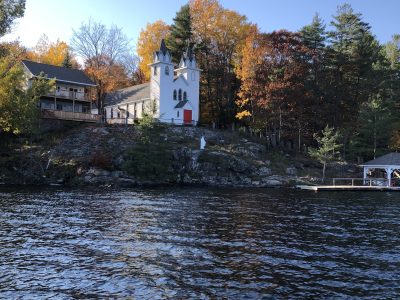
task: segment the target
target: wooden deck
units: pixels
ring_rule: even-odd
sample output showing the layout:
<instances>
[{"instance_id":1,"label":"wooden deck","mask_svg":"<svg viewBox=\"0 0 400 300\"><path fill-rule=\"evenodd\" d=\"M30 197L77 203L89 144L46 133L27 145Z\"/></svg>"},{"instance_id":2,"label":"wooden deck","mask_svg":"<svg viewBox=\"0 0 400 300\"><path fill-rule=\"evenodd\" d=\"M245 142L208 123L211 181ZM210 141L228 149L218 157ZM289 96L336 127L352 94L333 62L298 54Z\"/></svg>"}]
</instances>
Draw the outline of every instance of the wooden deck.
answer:
<instances>
[{"instance_id":1,"label":"wooden deck","mask_svg":"<svg viewBox=\"0 0 400 300\"><path fill-rule=\"evenodd\" d=\"M296 186L297 189L315 191L400 191L400 187L375 186L362 186L340 185L321 185L317 186L305 185L300 185Z\"/></svg>"},{"instance_id":2,"label":"wooden deck","mask_svg":"<svg viewBox=\"0 0 400 300\"><path fill-rule=\"evenodd\" d=\"M42 109L41 112L41 117L45 119L55 119L72 121L87 122L98 122L101 120L101 116L93 114L87 113L69 112L65 111L57 111L52 110Z\"/></svg>"}]
</instances>

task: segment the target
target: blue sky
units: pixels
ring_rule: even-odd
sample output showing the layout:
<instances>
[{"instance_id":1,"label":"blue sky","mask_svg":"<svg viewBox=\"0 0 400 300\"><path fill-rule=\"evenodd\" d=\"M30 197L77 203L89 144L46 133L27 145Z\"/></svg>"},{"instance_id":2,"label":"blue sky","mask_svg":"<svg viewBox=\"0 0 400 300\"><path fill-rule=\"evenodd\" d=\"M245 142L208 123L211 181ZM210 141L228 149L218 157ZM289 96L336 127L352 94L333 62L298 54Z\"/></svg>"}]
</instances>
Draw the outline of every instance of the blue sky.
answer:
<instances>
[{"instance_id":1,"label":"blue sky","mask_svg":"<svg viewBox=\"0 0 400 300\"><path fill-rule=\"evenodd\" d=\"M64 0L27 0L25 16L18 21L11 35L5 36L7 40L19 39L26 47L33 47L44 32L54 42L57 38L69 42L73 28L78 28L81 23L91 18L106 24L114 24L122 28L131 41L132 45L135 46L140 30L149 22L153 22L159 18L170 24L176 12L186 1L180 0ZM400 0L350 0L346 1L330 0L220 0L221 4L225 7L239 12L246 15L251 22L257 23L263 31L271 31L283 28L294 31L311 22L313 16L318 11L325 22L329 23L336 11L337 6L346 2L352 5L355 11L362 13L365 19L372 27L373 32L382 43L390 40L392 35L400 32L400 20L398 16L400 9Z\"/></svg>"}]
</instances>

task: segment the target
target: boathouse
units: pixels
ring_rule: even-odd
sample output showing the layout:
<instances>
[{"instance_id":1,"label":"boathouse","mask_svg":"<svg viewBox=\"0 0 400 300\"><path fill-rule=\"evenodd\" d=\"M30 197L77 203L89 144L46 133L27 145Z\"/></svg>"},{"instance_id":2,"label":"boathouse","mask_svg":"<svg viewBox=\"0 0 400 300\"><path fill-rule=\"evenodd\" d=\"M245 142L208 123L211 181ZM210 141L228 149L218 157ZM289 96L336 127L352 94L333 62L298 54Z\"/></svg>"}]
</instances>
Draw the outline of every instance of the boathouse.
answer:
<instances>
[{"instance_id":1,"label":"boathouse","mask_svg":"<svg viewBox=\"0 0 400 300\"><path fill-rule=\"evenodd\" d=\"M373 160L367 162L361 165L364 169L363 174L364 183L367 179L376 178L381 178L384 176L384 180L382 181L386 186L391 187L397 183L395 180L399 181L400 177L400 153L390 153L383 156L377 158ZM381 173L383 176L379 176Z\"/></svg>"}]
</instances>

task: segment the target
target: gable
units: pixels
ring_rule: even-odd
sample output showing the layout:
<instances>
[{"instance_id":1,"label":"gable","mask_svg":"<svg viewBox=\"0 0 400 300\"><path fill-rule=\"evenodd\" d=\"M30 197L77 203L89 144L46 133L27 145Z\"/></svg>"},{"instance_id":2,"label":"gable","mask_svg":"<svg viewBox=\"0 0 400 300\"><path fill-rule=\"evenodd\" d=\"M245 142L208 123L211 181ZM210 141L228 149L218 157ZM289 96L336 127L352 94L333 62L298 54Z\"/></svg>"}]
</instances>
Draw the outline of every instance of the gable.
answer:
<instances>
[{"instance_id":1,"label":"gable","mask_svg":"<svg viewBox=\"0 0 400 300\"><path fill-rule=\"evenodd\" d=\"M174 84L184 83L187 86L189 86L189 84L187 80L186 80L182 74L179 74L181 75L175 77L173 81Z\"/></svg>"}]
</instances>

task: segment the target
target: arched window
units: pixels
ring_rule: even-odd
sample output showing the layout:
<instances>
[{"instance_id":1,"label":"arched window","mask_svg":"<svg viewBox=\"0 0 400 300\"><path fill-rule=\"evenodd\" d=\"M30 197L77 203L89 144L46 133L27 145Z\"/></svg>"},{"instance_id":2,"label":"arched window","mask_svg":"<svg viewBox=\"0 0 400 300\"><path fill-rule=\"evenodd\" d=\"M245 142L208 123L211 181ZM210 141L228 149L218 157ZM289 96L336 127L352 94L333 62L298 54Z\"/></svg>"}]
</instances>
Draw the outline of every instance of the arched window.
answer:
<instances>
[{"instance_id":1,"label":"arched window","mask_svg":"<svg viewBox=\"0 0 400 300\"><path fill-rule=\"evenodd\" d=\"M186 101L187 99L187 95L186 90L183 94L183 100Z\"/></svg>"},{"instance_id":2,"label":"arched window","mask_svg":"<svg viewBox=\"0 0 400 300\"><path fill-rule=\"evenodd\" d=\"M195 74L194 70L191 74L191 77L192 81L195 81Z\"/></svg>"},{"instance_id":3,"label":"arched window","mask_svg":"<svg viewBox=\"0 0 400 300\"><path fill-rule=\"evenodd\" d=\"M173 100L177 100L177 92L175 89L173 92Z\"/></svg>"},{"instance_id":4,"label":"arched window","mask_svg":"<svg viewBox=\"0 0 400 300\"><path fill-rule=\"evenodd\" d=\"M157 67L155 65L154 70L154 76L158 75L157 74Z\"/></svg>"},{"instance_id":5,"label":"arched window","mask_svg":"<svg viewBox=\"0 0 400 300\"><path fill-rule=\"evenodd\" d=\"M165 75L167 75L168 77L169 73L169 68L167 65L165 68Z\"/></svg>"},{"instance_id":6,"label":"arched window","mask_svg":"<svg viewBox=\"0 0 400 300\"><path fill-rule=\"evenodd\" d=\"M178 98L179 101L183 100L182 99L182 91L183 90L179 89Z\"/></svg>"}]
</instances>

